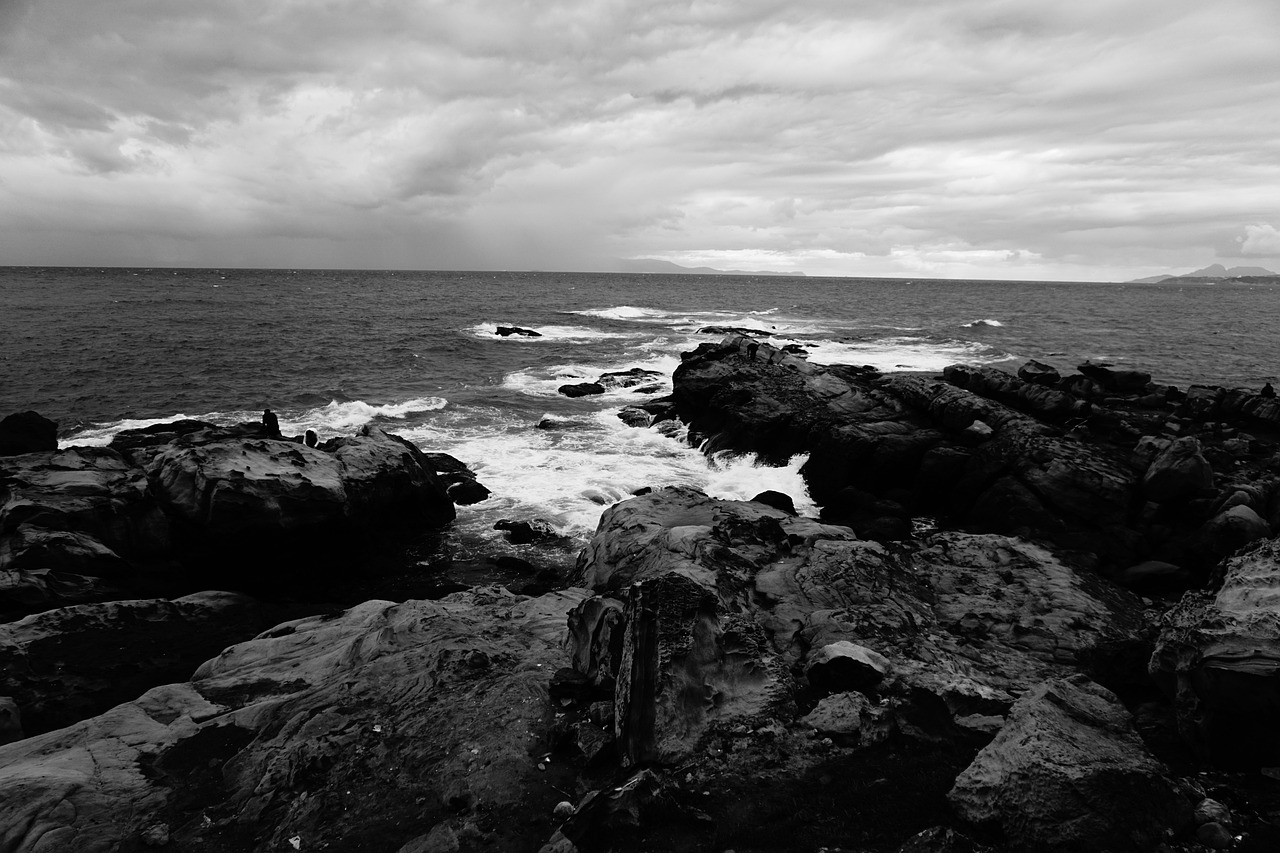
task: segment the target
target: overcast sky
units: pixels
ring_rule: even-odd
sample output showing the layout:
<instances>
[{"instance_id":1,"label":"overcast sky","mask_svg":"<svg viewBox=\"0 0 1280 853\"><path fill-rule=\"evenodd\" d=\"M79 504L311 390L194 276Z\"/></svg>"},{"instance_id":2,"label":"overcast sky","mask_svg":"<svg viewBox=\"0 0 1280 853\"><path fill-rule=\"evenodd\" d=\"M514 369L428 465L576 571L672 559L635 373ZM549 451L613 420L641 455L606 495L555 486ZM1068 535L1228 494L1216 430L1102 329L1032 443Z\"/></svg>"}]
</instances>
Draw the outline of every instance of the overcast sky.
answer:
<instances>
[{"instance_id":1,"label":"overcast sky","mask_svg":"<svg viewBox=\"0 0 1280 853\"><path fill-rule=\"evenodd\" d=\"M1276 0L596 0L269 0L0 0L0 264L600 269L616 258L649 257L718 268L800 270L811 274L1119 280L1210 264L1280 266L1280 2Z\"/></svg>"}]
</instances>

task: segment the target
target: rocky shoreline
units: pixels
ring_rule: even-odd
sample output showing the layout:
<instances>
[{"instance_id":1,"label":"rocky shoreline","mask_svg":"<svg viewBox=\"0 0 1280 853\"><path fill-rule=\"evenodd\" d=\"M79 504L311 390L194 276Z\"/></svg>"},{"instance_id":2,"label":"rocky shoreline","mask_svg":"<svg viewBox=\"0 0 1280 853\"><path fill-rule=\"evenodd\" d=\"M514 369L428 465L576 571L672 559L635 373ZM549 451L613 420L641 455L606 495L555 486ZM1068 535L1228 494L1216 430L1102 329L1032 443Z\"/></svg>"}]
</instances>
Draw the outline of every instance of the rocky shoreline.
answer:
<instances>
[{"instance_id":1,"label":"rocky shoreline","mask_svg":"<svg viewBox=\"0 0 1280 853\"><path fill-rule=\"evenodd\" d=\"M775 464L808 453L803 473L822 518L799 518L783 495L729 502L664 484L607 509L568 582L534 597L497 586L289 613L278 589L313 583L314 602L451 521L455 505L487 494L462 465L374 428L312 448L257 425L172 424L122 436L108 448L49 448L29 415L1 438L0 553L0 743L0 851L273 850L386 851L754 851L1277 850L1280 841L1280 423L1280 404L1269 389L1171 388L1137 372L1088 363L1069 376L1035 361L1012 373L957 364L937 376L820 366L732 329L725 339L685 354L670 398L647 397L620 414L634 427L678 418L706 451L752 452Z\"/></svg>"}]
</instances>

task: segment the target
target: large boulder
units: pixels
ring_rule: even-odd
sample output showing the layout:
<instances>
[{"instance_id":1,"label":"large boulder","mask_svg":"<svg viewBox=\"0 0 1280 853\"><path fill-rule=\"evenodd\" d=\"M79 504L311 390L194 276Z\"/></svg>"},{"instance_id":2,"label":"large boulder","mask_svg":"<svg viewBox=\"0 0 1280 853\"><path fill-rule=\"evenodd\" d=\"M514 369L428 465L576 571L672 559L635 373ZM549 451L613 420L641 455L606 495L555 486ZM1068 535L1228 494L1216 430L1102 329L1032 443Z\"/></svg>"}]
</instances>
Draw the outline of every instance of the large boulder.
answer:
<instances>
[{"instance_id":1,"label":"large boulder","mask_svg":"<svg viewBox=\"0 0 1280 853\"><path fill-rule=\"evenodd\" d=\"M478 838L487 849L532 849L550 832L546 820L570 779L554 765L538 766L547 746L547 684L563 658L564 614L583 597L571 591L528 600L493 588L429 602L370 601L339 615L318 616L286 623L203 664L188 682L162 686L82 723L0 747L0 838L11 853L63 850L103 851L141 848L167 837L171 849L261 851L347 848L353 838L369 849L393 851L421 836Z\"/></svg>"},{"instance_id":2,"label":"large boulder","mask_svg":"<svg viewBox=\"0 0 1280 853\"><path fill-rule=\"evenodd\" d=\"M58 445L56 423L45 418L34 411L26 411L9 415L0 420L0 456L10 456L56 450Z\"/></svg>"},{"instance_id":3,"label":"large boulder","mask_svg":"<svg viewBox=\"0 0 1280 853\"><path fill-rule=\"evenodd\" d=\"M1042 547L1004 536L941 533L917 543L860 542L849 529L800 518L761 503L714 500L688 488L667 488L610 507L578 562L581 581L601 595L580 609L573 634L575 667L591 685L614 685L615 731L621 753L635 763L673 761L695 753L707 732L795 714L797 702L814 701L829 692L859 688L904 706L904 713L946 730L957 717L1003 713L1020 693L1043 680L1087 668L1124 682L1134 658L1142 659L1144 621L1138 600L1075 570Z\"/></svg>"},{"instance_id":4,"label":"large boulder","mask_svg":"<svg viewBox=\"0 0 1280 853\"><path fill-rule=\"evenodd\" d=\"M1151 674L1176 706L1181 734L1205 757L1231 765L1251 767L1280 765L1280 672L1280 540L1265 540L1226 561L1223 583L1216 593L1190 592L1164 618L1156 649L1150 660Z\"/></svg>"},{"instance_id":5,"label":"large boulder","mask_svg":"<svg viewBox=\"0 0 1280 853\"><path fill-rule=\"evenodd\" d=\"M1112 693L1081 676L1049 681L1025 693L1011 709L1005 727L957 779L948 798L962 818L976 824L998 825L1013 849L1059 851L1154 849L1167 835L1190 821L1192 807L1168 777L1166 768L1151 756L1134 729L1132 718Z\"/></svg>"},{"instance_id":6,"label":"large boulder","mask_svg":"<svg viewBox=\"0 0 1280 853\"><path fill-rule=\"evenodd\" d=\"M1188 436L1175 440L1153 460L1143 476L1142 483L1143 494L1150 500L1162 503L1186 500L1212 490L1214 479L1212 467L1203 454L1200 443L1196 438Z\"/></svg>"},{"instance_id":7,"label":"large boulder","mask_svg":"<svg viewBox=\"0 0 1280 853\"><path fill-rule=\"evenodd\" d=\"M0 569L28 569L51 568L85 574L115 574L123 561L144 562L164 556L170 547L170 524L151 491L143 471L131 465L121 454L108 448L72 447L61 450L0 459Z\"/></svg>"},{"instance_id":8,"label":"large boulder","mask_svg":"<svg viewBox=\"0 0 1280 853\"><path fill-rule=\"evenodd\" d=\"M299 550L323 556L328 550L338 554L376 531L435 528L454 519L453 502L423 454L409 442L367 425L354 437L337 439L317 448L291 442L218 431L194 432L172 441L153 457L147 472L153 487L168 510L183 522L183 530L199 549L214 552L278 554Z\"/></svg>"},{"instance_id":9,"label":"large boulder","mask_svg":"<svg viewBox=\"0 0 1280 853\"><path fill-rule=\"evenodd\" d=\"M273 622L271 611L252 599L228 592L202 592L173 600L143 599L72 605L30 615L14 622L0 625L0 695L10 695L18 704L28 733L49 731L76 722L134 697L152 685L185 678L200 663L229 644L257 634Z\"/></svg>"}]
</instances>

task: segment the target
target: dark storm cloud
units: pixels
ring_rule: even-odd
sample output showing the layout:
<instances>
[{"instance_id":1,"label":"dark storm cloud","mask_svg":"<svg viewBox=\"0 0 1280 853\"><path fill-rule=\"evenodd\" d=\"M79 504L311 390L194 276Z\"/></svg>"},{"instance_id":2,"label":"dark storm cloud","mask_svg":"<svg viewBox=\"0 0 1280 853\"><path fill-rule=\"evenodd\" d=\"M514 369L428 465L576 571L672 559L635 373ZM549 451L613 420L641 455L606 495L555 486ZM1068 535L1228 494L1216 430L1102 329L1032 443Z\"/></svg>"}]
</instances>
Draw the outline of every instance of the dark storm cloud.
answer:
<instances>
[{"instance_id":1,"label":"dark storm cloud","mask_svg":"<svg viewBox=\"0 0 1280 853\"><path fill-rule=\"evenodd\" d=\"M307 249L356 266L576 266L604 256L654 256L698 264L806 269L825 273L1120 277L1205 264L1216 254L1279 257L1280 118L1270 106L1280 98L1280 10L1269 0L1028 2L1024 0L918 0L914 2L498 2L248 2L244 0L121 0L108 4L46 0L0 4L0 248L15 262L59 262L76 243L113 254L99 262L145 262L158 254L206 264L231 263L248 251L259 264Z\"/></svg>"}]
</instances>

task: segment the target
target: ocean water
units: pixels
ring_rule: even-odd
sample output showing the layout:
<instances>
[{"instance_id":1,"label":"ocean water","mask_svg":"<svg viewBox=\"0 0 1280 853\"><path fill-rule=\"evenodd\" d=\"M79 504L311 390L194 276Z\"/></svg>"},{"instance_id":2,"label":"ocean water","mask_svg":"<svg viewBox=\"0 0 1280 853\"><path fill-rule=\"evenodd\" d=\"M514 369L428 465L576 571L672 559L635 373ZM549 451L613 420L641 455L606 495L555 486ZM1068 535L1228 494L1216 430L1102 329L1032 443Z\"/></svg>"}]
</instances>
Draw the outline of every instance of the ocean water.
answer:
<instances>
[{"instance_id":1,"label":"ocean water","mask_svg":"<svg viewBox=\"0 0 1280 853\"><path fill-rule=\"evenodd\" d=\"M468 463L494 496L460 511L451 546L463 557L498 541L492 526L500 518L546 518L567 538L558 547L568 556L588 538L604 508L641 487L686 483L721 497L748 498L768 488L790 493L802 511L814 512L798 473L802 457L783 468L760 468L752 458L707 458L676 435L625 426L616 416L620 408L645 397L633 388L571 400L556 391L563 384L594 380L602 372L640 367L662 372L656 393L666 393L681 353L721 336L698 331L712 325L756 328L807 348L814 362L868 364L884 369L936 371L956 361L1014 368L1031 357L1068 370L1087 358L1148 370L1157 381L1250 386L1280 381L1280 289L1247 285L1168 285L512 272L0 268L0 415L32 408L57 421L63 444L105 444L119 430L187 416L223 424L258 419L266 406L276 411L286 434L314 428L323 438L349 433L369 421ZM539 330L541 337L499 337L499 324Z\"/></svg>"}]
</instances>

